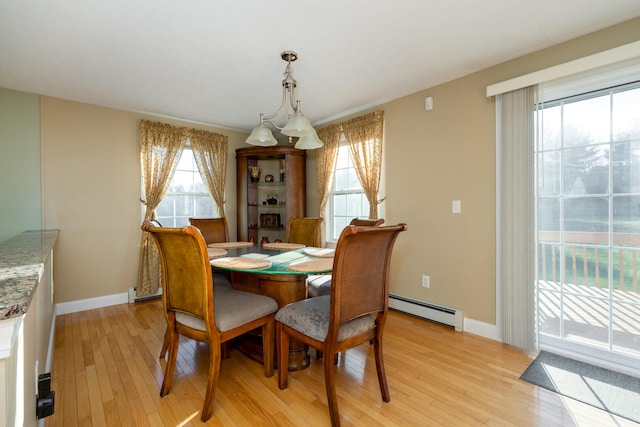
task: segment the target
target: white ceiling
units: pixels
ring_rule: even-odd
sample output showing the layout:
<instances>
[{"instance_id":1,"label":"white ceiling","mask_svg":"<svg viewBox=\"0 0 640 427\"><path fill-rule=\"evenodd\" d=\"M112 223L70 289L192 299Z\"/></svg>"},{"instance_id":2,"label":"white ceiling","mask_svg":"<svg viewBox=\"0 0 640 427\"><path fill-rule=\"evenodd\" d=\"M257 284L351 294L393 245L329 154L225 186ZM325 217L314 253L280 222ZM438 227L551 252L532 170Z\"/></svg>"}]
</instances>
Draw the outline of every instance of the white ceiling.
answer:
<instances>
[{"instance_id":1,"label":"white ceiling","mask_svg":"<svg viewBox=\"0 0 640 427\"><path fill-rule=\"evenodd\" d=\"M283 50L296 50L300 57L292 66L304 112L314 124L415 92L640 15L640 0L210 0L0 0L0 87L24 91L133 111L146 112L247 131L257 124L259 113L271 114L280 106L282 73L286 64L279 57Z\"/></svg>"}]
</instances>

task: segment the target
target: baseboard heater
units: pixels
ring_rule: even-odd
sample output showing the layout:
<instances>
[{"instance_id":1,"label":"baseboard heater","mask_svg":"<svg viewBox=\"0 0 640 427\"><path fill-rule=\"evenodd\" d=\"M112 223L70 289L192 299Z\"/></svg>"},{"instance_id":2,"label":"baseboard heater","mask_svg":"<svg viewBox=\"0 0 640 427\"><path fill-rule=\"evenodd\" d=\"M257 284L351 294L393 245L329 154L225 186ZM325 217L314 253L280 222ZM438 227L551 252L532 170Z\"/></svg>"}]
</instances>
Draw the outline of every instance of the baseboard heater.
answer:
<instances>
[{"instance_id":1,"label":"baseboard heater","mask_svg":"<svg viewBox=\"0 0 640 427\"><path fill-rule=\"evenodd\" d=\"M456 331L463 331L463 311L461 310L442 306L397 295L389 294L389 307L394 309L426 319L454 327Z\"/></svg>"},{"instance_id":2,"label":"baseboard heater","mask_svg":"<svg viewBox=\"0 0 640 427\"><path fill-rule=\"evenodd\" d=\"M162 295L162 288L158 288L157 292L153 294L139 297L136 294L136 287L132 286L128 288L128 302L131 303L143 301L151 299L156 298Z\"/></svg>"}]
</instances>

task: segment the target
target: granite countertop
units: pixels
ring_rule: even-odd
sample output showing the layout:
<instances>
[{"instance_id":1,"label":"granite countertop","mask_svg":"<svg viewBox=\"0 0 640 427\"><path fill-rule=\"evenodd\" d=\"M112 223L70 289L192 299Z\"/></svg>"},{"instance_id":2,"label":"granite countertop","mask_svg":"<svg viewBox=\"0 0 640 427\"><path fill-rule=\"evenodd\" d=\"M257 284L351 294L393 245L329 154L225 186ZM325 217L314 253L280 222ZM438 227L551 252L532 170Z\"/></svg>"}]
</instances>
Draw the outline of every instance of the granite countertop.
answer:
<instances>
[{"instance_id":1,"label":"granite countertop","mask_svg":"<svg viewBox=\"0 0 640 427\"><path fill-rule=\"evenodd\" d=\"M27 311L36 287L43 271L45 262L51 251L59 234L59 230L44 230L40 231L27 231L0 243L0 321L23 315Z\"/></svg>"}]
</instances>

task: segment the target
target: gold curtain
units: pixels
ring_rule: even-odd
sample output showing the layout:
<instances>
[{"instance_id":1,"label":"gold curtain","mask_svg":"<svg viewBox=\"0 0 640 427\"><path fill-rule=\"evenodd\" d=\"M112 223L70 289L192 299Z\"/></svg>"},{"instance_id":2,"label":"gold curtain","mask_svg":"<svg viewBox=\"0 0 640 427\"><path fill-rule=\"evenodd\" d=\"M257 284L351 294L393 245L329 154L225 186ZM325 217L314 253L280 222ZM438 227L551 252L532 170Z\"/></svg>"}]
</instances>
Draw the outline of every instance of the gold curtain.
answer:
<instances>
[{"instance_id":1,"label":"gold curtain","mask_svg":"<svg viewBox=\"0 0 640 427\"><path fill-rule=\"evenodd\" d=\"M140 157L143 176L144 195L145 199L140 201L146 206L144 220L150 220L155 219L155 210L167 191L173 174L174 164L178 161L188 136L188 130L184 128L179 128L166 124L142 120L141 124ZM160 286L160 269L156 245L151 244L149 233L141 232L141 247L138 280L136 295L143 296L155 294Z\"/></svg>"},{"instance_id":2,"label":"gold curtain","mask_svg":"<svg viewBox=\"0 0 640 427\"><path fill-rule=\"evenodd\" d=\"M202 130L191 129L189 136L196 163L204 182L216 204L218 209L218 214L221 218L225 216L224 207L224 196L226 176L226 168L228 145L228 137L223 135Z\"/></svg>"},{"instance_id":3,"label":"gold curtain","mask_svg":"<svg viewBox=\"0 0 640 427\"><path fill-rule=\"evenodd\" d=\"M380 183L382 156L382 143L384 124L384 111L376 111L371 113L351 119L342 123L342 128L347 139L356 172L370 205L369 219L378 219L378 206L384 199L377 200Z\"/></svg>"},{"instance_id":4,"label":"gold curtain","mask_svg":"<svg viewBox=\"0 0 640 427\"><path fill-rule=\"evenodd\" d=\"M317 150L317 189L319 197L319 217L323 217L324 210L328 201L332 186L334 175L335 167L337 160L341 131L340 125L330 125L317 131L319 139L323 141L323 146Z\"/></svg>"}]
</instances>

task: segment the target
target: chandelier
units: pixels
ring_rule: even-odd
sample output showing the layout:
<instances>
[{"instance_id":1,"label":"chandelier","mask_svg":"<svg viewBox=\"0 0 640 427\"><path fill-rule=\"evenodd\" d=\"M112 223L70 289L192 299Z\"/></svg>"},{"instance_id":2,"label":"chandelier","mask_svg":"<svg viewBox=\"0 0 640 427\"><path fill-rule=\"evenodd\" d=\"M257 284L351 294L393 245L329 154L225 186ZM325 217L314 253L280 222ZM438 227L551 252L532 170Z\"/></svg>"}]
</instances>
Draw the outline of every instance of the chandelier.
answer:
<instances>
[{"instance_id":1,"label":"chandelier","mask_svg":"<svg viewBox=\"0 0 640 427\"><path fill-rule=\"evenodd\" d=\"M300 101L296 99L295 91L297 83L293 76L293 71L290 63L296 60L298 56L296 52L292 51L284 51L281 55L282 59L287 62L282 82L283 92L283 98L279 109L274 113L270 115L265 115L260 112L260 121L258 126L254 128L245 142L251 145L262 146L276 146L278 142L274 137L271 130L265 125L268 123L277 129L283 134L289 137L290 144L293 137L299 137L294 148L305 149L313 149L321 147L323 143L318 137L316 132L309 121L302 113ZM285 125L281 127L274 122L274 119L286 110L288 119Z\"/></svg>"}]
</instances>

